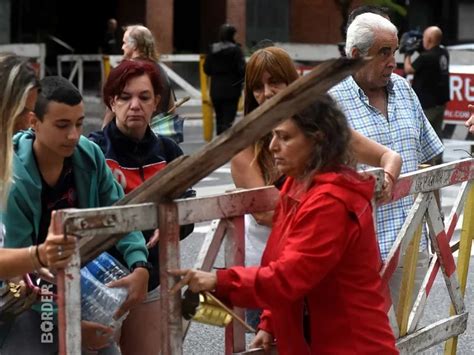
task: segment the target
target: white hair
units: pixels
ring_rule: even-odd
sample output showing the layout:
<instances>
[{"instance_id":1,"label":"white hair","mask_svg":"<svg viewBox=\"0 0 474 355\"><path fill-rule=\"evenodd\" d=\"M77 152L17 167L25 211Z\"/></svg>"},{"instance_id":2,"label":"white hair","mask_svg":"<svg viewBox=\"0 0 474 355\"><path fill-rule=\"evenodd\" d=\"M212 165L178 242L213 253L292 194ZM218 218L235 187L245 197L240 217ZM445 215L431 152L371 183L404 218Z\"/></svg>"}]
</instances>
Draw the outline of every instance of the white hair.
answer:
<instances>
[{"instance_id":1,"label":"white hair","mask_svg":"<svg viewBox=\"0 0 474 355\"><path fill-rule=\"evenodd\" d=\"M389 32L397 35L398 31L394 24L382 16L372 13L364 13L357 16L347 30L346 45L346 53L347 57L352 57L352 48L357 48L362 56L366 56L373 44L375 39L375 34L380 31Z\"/></svg>"}]
</instances>

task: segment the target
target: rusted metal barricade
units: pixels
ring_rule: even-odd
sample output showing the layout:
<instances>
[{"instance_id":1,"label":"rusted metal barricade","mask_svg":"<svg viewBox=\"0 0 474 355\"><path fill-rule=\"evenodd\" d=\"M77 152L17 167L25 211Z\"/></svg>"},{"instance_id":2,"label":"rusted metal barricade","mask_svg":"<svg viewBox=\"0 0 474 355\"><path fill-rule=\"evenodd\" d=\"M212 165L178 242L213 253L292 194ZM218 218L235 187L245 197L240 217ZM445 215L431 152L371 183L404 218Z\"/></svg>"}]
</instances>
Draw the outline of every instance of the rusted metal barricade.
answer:
<instances>
[{"instance_id":1,"label":"rusted metal barricade","mask_svg":"<svg viewBox=\"0 0 474 355\"><path fill-rule=\"evenodd\" d=\"M474 194L472 183L474 176L474 159L468 159L426 169L401 176L394 189L393 201L409 195L418 195L380 274L386 283L397 266L403 261L406 271L397 311L390 302L386 303L392 326L399 337L397 343L402 354L409 354L429 348L434 345L463 333L466 327L468 314L465 308L463 298L470 258L470 250L474 231L472 227ZM108 234L150 229L160 225L160 244L162 319L162 354L182 354L182 341L189 322L181 320L181 295L171 295L166 291L177 281L166 273L167 269L180 268L179 253L179 225L213 220L194 266L203 270L211 270L226 234L225 266L242 265L244 258L244 239L243 214L272 210L278 198L278 191L272 187L244 190L208 197L169 201L158 206L152 203L116 207L60 211L61 221L59 228L66 233L84 236L78 246L85 243L88 238L101 238ZM75 257L65 272L58 275L59 287L61 354L75 354L80 352L80 304L76 299L79 292L79 248ZM417 330L432 284L440 268L453 305L453 315ZM435 251L429 269L412 308L410 299L412 293L414 267L418 250L417 231L425 218L428 225L430 238ZM461 184L456 201L444 227L439 208L434 197L433 191L453 184ZM245 353L245 336L243 327L234 321L226 329L226 353ZM461 242L448 244L465 205ZM455 354L456 350L456 340L450 340L447 344L446 352ZM458 277L452 252L459 249ZM237 310L238 314L242 315L243 310Z\"/></svg>"}]
</instances>

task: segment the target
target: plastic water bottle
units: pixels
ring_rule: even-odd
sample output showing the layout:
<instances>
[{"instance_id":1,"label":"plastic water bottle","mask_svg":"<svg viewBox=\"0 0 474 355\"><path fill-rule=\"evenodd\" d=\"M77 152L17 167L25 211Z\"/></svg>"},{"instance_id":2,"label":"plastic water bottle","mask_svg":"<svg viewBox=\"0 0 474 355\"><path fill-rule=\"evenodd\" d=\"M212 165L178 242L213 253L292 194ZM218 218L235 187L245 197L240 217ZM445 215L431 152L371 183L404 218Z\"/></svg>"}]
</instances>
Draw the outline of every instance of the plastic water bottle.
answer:
<instances>
[{"instance_id":1,"label":"plastic water bottle","mask_svg":"<svg viewBox=\"0 0 474 355\"><path fill-rule=\"evenodd\" d=\"M112 281L118 280L128 275L130 271L111 255L106 252L104 252L95 259L90 262L85 266L94 277L99 281L104 284L106 284Z\"/></svg>"},{"instance_id":2,"label":"plastic water bottle","mask_svg":"<svg viewBox=\"0 0 474 355\"><path fill-rule=\"evenodd\" d=\"M116 312L126 299L128 294L126 288L109 288L100 282L91 274L87 268L81 268L81 307L82 319L99 323L108 326L116 327L116 321L113 317Z\"/></svg>"},{"instance_id":3,"label":"plastic water bottle","mask_svg":"<svg viewBox=\"0 0 474 355\"><path fill-rule=\"evenodd\" d=\"M128 270L114 258L109 254L104 252L81 269L81 307L82 319L95 322L115 328L119 328L125 316L116 321L113 316L128 296L128 291L124 288L111 288L106 286L107 283L117 280L129 274Z\"/></svg>"}]
</instances>

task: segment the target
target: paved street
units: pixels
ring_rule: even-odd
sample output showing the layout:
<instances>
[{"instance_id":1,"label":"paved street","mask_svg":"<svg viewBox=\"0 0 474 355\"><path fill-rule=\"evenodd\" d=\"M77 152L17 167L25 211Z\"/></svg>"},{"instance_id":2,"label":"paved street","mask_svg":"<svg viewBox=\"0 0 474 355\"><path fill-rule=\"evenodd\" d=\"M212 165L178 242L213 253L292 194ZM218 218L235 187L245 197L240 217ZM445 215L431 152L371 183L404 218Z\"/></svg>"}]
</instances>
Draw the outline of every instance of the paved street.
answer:
<instances>
[{"instance_id":1,"label":"paved street","mask_svg":"<svg viewBox=\"0 0 474 355\"><path fill-rule=\"evenodd\" d=\"M192 323L184 344L184 354L224 354L224 334L223 329L204 325L197 323ZM428 324L447 316L449 312L449 297L445 287L443 278L438 275L429 298L425 314L422 320L422 324ZM194 186L199 196L222 193L234 187L230 174L230 164L225 164L207 177ZM193 265L206 233L209 227L209 222L196 225L194 233L185 239L181 244L182 267L189 267ZM199 119L191 119L185 122L185 141L180 145L186 154L191 154L204 146L202 135L202 126ZM472 354L474 347L474 338L473 321L470 317L467 332L459 338L458 354ZM469 150L469 146L446 141L447 149L444 158L446 162L466 157L466 153L457 149ZM458 185L442 189L443 212L448 216L457 193ZM468 311L472 311L473 307L474 287L474 279L471 274L469 278L465 302ZM92 129L97 129L100 121L92 118L86 125L86 132ZM443 352L442 345L426 351L422 354L439 354ZM217 260L217 267L223 267L222 257ZM460 225L459 223L454 238L459 238Z\"/></svg>"}]
</instances>

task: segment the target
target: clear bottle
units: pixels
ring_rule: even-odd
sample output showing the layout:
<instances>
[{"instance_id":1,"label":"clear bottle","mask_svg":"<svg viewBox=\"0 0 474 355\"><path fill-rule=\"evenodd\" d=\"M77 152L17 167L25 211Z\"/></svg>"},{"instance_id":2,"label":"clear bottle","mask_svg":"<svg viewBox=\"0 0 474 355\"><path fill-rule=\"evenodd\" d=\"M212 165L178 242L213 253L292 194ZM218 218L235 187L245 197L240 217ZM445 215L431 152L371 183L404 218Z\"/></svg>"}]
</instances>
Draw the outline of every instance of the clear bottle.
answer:
<instances>
[{"instance_id":1,"label":"clear bottle","mask_svg":"<svg viewBox=\"0 0 474 355\"><path fill-rule=\"evenodd\" d=\"M129 274L129 270L111 255L107 252L103 252L96 258L90 262L85 266L94 277L102 283L105 284L122 278Z\"/></svg>"},{"instance_id":2,"label":"clear bottle","mask_svg":"<svg viewBox=\"0 0 474 355\"><path fill-rule=\"evenodd\" d=\"M120 319L118 324L114 317L115 313L126 299L128 294L127 290L124 288L112 288L108 287L95 278L89 270L85 267L81 269L81 307L82 319L99 323L108 326L115 327L120 326L121 321Z\"/></svg>"}]
</instances>

